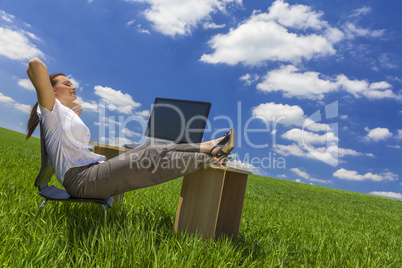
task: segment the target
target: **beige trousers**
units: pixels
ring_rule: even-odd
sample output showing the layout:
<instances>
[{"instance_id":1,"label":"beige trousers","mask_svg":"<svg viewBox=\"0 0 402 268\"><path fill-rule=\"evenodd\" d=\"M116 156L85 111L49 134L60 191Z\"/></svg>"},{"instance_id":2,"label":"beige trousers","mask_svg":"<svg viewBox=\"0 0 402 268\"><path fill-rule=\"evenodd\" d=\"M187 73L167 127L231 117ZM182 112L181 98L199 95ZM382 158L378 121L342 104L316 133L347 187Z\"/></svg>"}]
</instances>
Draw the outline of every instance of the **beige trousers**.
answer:
<instances>
[{"instance_id":1,"label":"beige trousers","mask_svg":"<svg viewBox=\"0 0 402 268\"><path fill-rule=\"evenodd\" d=\"M200 153L200 144L180 144L160 142L147 142L125 153L103 162L91 164L86 166L72 168L67 171L64 177L63 185L71 196L82 198L106 198L129 191L160 184L196 171L206 163L210 162L214 159L210 154Z\"/></svg>"}]
</instances>

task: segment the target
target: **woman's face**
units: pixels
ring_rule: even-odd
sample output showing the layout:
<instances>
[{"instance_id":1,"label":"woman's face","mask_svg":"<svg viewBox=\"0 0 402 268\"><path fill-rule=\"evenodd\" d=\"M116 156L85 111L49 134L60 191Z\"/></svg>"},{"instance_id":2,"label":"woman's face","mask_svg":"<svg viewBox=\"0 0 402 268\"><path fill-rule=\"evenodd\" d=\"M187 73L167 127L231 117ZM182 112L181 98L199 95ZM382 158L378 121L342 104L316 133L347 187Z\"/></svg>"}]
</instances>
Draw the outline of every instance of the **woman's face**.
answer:
<instances>
[{"instance_id":1,"label":"woman's face","mask_svg":"<svg viewBox=\"0 0 402 268\"><path fill-rule=\"evenodd\" d=\"M59 101L65 105L69 103L70 103L76 99L76 91L75 93L76 88L68 78L62 75L55 77L56 83L53 88L55 95L55 96Z\"/></svg>"}]
</instances>

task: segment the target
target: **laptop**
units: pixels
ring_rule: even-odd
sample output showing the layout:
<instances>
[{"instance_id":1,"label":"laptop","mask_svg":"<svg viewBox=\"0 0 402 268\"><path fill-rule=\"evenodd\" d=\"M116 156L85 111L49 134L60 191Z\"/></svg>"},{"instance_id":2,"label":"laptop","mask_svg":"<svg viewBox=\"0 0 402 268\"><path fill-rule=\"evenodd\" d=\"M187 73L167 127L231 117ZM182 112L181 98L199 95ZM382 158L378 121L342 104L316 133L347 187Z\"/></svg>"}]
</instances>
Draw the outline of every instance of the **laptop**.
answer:
<instances>
[{"instance_id":1,"label":"laptop","mask_svg":"<svg viewBox=\"0 0 402 268\"><path fill-rule=\"evenodd\" d=\"M174 99L162 98L156 98L153 107L144 136L172 141L176 143L201 143L211 107L211 103L198 101Z\"/></svg>"}]
</instances>

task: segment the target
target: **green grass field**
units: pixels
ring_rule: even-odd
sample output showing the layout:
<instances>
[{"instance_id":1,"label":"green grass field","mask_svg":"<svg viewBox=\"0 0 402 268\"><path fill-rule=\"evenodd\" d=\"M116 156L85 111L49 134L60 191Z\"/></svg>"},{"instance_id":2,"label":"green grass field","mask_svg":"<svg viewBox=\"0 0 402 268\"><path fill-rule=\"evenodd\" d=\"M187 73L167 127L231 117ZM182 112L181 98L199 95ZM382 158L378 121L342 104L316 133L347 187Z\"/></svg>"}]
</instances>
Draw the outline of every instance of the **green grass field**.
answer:
<instances>
[{"instance_id":1,"label":"green grass field","mask_svg":"<svg viewBox=\"0 0 402 268\"><path fill-rule=\"evenodd\" d=\"M110 209L108 213L108 224L104 225L102 208L95 204L68 204L49 201L41 213L37 215L42 200L33 184L40 167L40 144L36 137L24 142L23 134L0 128L0 267L239 267L402 267L402 201L366 195L253 175L249 177L239 235L236 241L222 238L214 241L204 241L197 237L174 233L173 227L181 185L181 179L153 187L126 193L123 203L118 209Z\"/></svg>"}]
</instances>

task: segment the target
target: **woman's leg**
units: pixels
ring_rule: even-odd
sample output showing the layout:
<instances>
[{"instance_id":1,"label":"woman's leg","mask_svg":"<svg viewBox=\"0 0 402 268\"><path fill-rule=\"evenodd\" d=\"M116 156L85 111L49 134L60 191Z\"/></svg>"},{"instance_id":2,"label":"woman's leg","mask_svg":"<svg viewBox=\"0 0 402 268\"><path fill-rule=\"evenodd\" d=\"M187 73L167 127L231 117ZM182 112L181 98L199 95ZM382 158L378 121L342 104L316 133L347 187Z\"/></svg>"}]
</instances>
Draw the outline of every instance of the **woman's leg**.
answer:
<instances>
[{"instance_id":1,"label":"woman's leg","mask_svg":"<svg viewBox=\"0 0 402 268\"><path fill-rule=\"evenodd\" d=\"M85 167L72 168L66 174L64 179L67 192L72 196L90 198L105 198L125 192L155 185L180 177L193 172L202 167L204 163L213 161L213 156L204 152L209 150L214 143L192 144L181 144L152 142L148 142L140 146L123 154L98 164Z\"/></svg>"}]
</instances>

